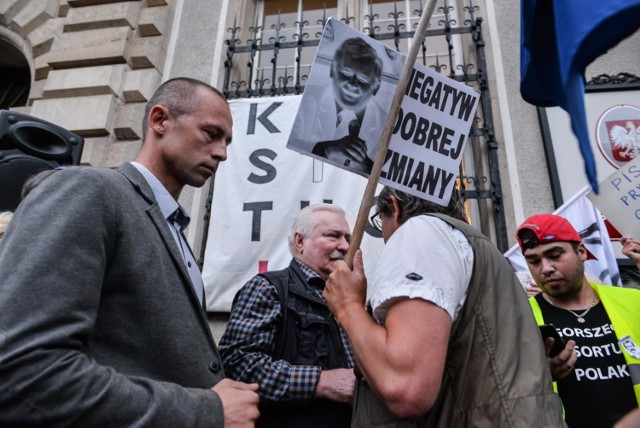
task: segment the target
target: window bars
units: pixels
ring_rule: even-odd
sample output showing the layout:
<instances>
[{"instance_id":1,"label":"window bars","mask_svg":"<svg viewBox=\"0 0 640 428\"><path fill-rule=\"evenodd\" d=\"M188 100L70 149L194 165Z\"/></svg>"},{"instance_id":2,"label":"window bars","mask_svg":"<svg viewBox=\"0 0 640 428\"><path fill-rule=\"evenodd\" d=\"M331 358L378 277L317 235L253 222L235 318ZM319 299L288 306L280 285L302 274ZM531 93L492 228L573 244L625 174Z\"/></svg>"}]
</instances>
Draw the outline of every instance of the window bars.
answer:
<instances>
[{"instance_id":1,"label":"window bars","mask_svg":"<svg viewBox=\"0 0 640 428\"><path fill-rule=\"evenodd\" d=\"M418 60L440 73L472 87L481 93L480 103L458 177L458 183L466 201L473 201L472 216L477 227L493 240L502 252L509 249L498 160L498 143L495 138L481 18L476 15L480 8L471 1L461 6L460 14L448 0L443 1L432 18L425 37L421 42L422 48ZM304 11L301 1L293 22L286 22L281 14L270 16L268 28L261 24L268 20L256 18L254 24L244 31L238 26L236 18L229 29L222 90L227 99L260 97L303 93L312 60L321 37L321 31L328 17L326 6L324 10ZM422 12L422 1L369 3L360 25L364 33L399 51L406 51L408 42L413 38L417 21ZM347 6L345 16L338 19L353 27L359 22L355 16L351 16ZM205 218L207 222L211 201L210 197ZM416 8L407 8L408 3ZM283 16L289 18L292 14Z\"/></svg>"}]
</instances>

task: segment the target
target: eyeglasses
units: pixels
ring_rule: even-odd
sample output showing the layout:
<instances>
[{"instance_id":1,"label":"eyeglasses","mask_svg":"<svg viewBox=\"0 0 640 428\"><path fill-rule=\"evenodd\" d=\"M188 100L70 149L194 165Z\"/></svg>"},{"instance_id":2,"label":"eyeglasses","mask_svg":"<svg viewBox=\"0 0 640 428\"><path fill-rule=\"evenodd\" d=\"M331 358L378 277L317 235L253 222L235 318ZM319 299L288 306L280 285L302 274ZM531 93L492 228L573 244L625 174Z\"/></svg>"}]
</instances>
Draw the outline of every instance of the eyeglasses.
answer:
<instances>
[{"instance_id":1,"label":"eyeglasses","mask_svg":"<svg viewBox=\"0 0 640 428\"><path fill-rule=\"evenodd\" d=\"M370 218L370 223L377 231L382 232L382 223L380 215L381 213L380 211L376 211Z\"/></svg>"}]
</instances>

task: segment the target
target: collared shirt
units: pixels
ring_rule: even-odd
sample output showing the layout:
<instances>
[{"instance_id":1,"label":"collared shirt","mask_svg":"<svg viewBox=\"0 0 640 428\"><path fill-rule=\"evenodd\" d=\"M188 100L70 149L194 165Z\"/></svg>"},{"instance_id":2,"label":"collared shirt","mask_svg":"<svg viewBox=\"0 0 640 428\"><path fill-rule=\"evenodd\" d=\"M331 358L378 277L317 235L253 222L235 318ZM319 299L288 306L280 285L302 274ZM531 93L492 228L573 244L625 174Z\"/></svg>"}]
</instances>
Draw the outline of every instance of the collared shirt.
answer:
<instances>
[{"instance_id":1,"label":"collared shirt","mask_svg":"<svg viewBox=\"0 0 640 428\"><path fill-rule=\"evenodd\" d=\"M130 162L144 177L150 186L160 209L167 222L178 247L180 250L197 297L202 307L204 300L204 286L201 274L190 248L183 234L183 230L188 226L190 219L182 208L178 203L169 193L162 183L142 164L135 162Z\"/></svg>"},{"instance_id":2,"label":"collared shirt","mask_svg":"<svg viewBox=\"0 0 640 428\"><path fill-rule=\"evenodd\" d=\"M227 375L233 379L257 382L260 386L260 396L274 401L287 400L309 400L313 398L321 370L320 366L293 365L283 360L274 361L271 357L274 351L276 334L280 325L281 310L276 288L263 277L256 275L244 285L239 295L227 327L219 343L219 350L223 359ZM318 274L303 263L296 259L308 285L322 298L322 289L312 285L320 283ZM354 367L353 351L344 331L340 329L341 338L345 349L348 366Z\"/></svg>"}]
</instances>

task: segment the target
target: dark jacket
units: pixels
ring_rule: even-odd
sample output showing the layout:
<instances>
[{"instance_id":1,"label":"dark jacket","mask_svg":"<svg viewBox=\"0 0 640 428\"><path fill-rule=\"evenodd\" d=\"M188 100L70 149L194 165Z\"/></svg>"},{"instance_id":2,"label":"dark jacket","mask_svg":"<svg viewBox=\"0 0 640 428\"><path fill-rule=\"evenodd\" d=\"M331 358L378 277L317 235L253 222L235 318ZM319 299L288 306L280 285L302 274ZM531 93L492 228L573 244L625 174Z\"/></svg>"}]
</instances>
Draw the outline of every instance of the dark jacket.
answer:
<instances>
[{"instance_id":1,"label":"dark jacket","mask_svg":"<svg viewBox=\"0 0 640 428\"><path fill-rule=\"evenodd\" d=\"M281 308L287 308L282 313L282 323L275 340L273 360L283 359L295 365L316 365L325 370L349 367L337 323L331 314L324 300L317 295L305 281L305 276L293 259L287 269L262 274L277 290ZM275 402L262 400L260 408L261 415L257 427L350 427L351 405L320 399L309 402ZM313 278L309 281L323 281L319 278ZM324 284L315 284L321 289Z\"/></svg>"}]
</instances>

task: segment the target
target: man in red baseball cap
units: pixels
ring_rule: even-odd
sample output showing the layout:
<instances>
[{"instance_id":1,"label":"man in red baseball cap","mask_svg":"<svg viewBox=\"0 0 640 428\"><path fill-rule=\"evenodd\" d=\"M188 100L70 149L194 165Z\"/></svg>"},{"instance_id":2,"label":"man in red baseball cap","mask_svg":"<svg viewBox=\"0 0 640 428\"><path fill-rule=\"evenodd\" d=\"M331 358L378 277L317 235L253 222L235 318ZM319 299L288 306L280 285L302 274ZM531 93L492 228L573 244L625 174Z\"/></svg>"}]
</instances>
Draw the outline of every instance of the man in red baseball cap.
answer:
<instances>
[{"instance_id":1,"label":"man in red baseball cap","mask_svg":"<svg viewBox=\"0 0 640 428\"><path fill-rule=\"evenodd\" d=\"M579 234L567 219L563 217L552 214L539 214L528 218L518 229L517 236L518 242L523 253L528 248L532 248L539 244L543 244L551 242L574 242L578 244L582 244L582 240ZM584 246L587 256L587 260L594 259L598 259Z\"/></svg>"},{"instance_id":2,"label":"man in red baseball cap","mask_svg":"<svg viewBox=\"0 0 640 428\"><path fill-rule=\"evenodd\" d=\"M566 343L564 349L552 358L549 353L555 339L549 338L546 342L549 365L565 409L566 422L571 427L609 427L640 403L640 290L590 283L584 274L584 261L595 258L584 245L578 232L565 218L552 214L540 214L529 218L517 229L517 239L532 276L543 292L529 299L538 325L552 324Z\"/></svg>"}]
</instances>

